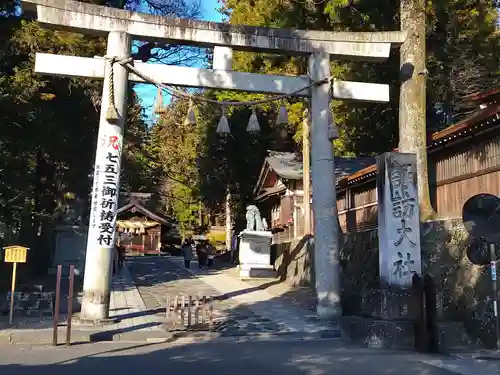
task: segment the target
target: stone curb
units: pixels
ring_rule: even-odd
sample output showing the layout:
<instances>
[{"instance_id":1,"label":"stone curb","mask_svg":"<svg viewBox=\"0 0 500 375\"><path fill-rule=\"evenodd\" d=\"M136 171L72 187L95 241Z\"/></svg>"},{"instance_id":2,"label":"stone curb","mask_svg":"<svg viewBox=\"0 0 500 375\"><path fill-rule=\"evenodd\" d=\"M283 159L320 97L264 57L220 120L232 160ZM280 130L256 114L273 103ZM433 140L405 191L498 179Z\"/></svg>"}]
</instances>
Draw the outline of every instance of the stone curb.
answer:
<instances>
[{"instance_id":1,"label":"stone curb","mask_svg":"<svg viewBox=\"0 0 500 375\"><path fill-rule=\"evenodd\" d=\"M243 334L236 332L232 334L217 332L132 332L117 333L97 331L98 332L73 330L71 334L71 343L78 343L107 342L147 342L156 343L186 340L190 342L217 341L298 341L341 338L340 331L334 330L313 332L309 333L305 332L288 332L282 333L248 332ZM29 343L48 344L52 343L52 329L34 330L35 329L15 330L0 331L0 344L25 344ZM64 344L66 335L65 329L59 329L58 334L58 344Z\"/></svg>"}]
</instances>

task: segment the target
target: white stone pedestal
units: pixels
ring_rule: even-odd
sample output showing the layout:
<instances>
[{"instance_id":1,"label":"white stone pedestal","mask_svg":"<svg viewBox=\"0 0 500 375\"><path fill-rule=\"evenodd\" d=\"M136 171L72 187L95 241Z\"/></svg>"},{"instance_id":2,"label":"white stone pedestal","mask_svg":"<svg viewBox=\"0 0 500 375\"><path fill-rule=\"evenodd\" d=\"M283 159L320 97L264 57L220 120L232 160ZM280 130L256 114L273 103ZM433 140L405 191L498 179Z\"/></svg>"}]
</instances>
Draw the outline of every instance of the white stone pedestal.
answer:
<instances>
[{"instance_id":1,"label":"white stone pedestal","mask_svg":"<svg viewBox=\"0 0 500 375\"><path fill-rule=\"evenodd\" d=\"M240 239L239 248L240 278L253 278L257 277L266 278L273 278L277 276L273 266L271 263L271 247L272 233L265 231L251 231L245 230L239 234Z\"/></svg>"}]
</instances>

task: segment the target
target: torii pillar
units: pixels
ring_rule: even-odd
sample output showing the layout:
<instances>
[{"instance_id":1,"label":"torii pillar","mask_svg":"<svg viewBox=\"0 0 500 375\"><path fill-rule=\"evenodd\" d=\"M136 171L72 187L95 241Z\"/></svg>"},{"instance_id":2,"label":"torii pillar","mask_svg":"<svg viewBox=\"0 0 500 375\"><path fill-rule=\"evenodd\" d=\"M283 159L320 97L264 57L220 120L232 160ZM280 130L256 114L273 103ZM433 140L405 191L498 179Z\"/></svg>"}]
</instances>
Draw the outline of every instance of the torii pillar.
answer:
<instances>
[{"instance_id":1,"label":"torii pillar","mask_svg":"<svg viewBox=\"0 0 500 375\"><path fill-rule=\"evenodd\" d=\"M118 208L118 201L120 189L120 178L124 128L126 120L127 108L128 72L121 64L114 64L110 67L111 62L107 61L101 103L99 131L95 162L88 235L87 242L82 306L79 318L84 321L93 321L107 319L109 315L110 292L112 272L115 248L116 224L117 217L115 213ZM132 39L128 33L113 31L108 34L107 55L125 58L130 56ZM114 104L118 117L116 121L111 121L106 118L110 103L110 94L114 96ZM114 93L110 93L110 69L113 69L113 81Z\"/></svg>"}]
</instances>

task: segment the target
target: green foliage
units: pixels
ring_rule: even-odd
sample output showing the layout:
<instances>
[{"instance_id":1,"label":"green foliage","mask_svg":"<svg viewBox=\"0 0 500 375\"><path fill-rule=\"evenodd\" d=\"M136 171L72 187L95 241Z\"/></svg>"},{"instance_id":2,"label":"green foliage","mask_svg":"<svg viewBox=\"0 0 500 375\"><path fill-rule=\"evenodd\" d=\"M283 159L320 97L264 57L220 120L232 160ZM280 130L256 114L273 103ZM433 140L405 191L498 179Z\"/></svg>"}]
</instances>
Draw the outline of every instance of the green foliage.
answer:
<instances>
[{"instance_id":1,"label":"green foliage","mask_svg":"<svg viewBox=\"0 0 500 375\"><path fill-rule=\"evenodd\" d=\"M184 235L198 224L200 205L201 201L199 197L199 175L196 162L198 148L200 141L200 133L198 128L184 124L184 118L188 108L188 103L176 100L170 105L162 115L158 123L153 126L150 150L161 176L159 188L164 199L168 212L174 215L180 224L181 232Z\"/></svg>"},{"instance_id":2,"label":"green foliage","mask_svg":"<svg viewBox=\"0 0 500 375\"><path fill-rule=\"evenodd\" d=\"M438 130L467 113L467 109L460 97L495 85L493 72L498 72L498 60L493 53L498 46L498 33L496 23L498 15L494 1L473 2L466 0L432 0L427 2L428 30L428 93L427 98L428 132ZM308 104L298 98L285 101L289 114L289 123L284 129L274 125L278 105L261 105L257 111L262 131L257 137L248 135L245 130L250 113L248 109L239 107L229 109L228 116L232 135L223 139L215 133L220 114L218 109L210 105L199 105L199 124L197 130L197 177L191 183L198 188L179 192L179 197L195 199L193 193L197 190L206 210L219 215L224 213L224 200L228 187L231 191L233 208L241 218L245 205L253 198L253 190L267 149L293 150L301 146L303 111ZM399 0L329 0L320 2L280 0L223 0L222 11L230 23L285 28L342 31L390 31L399 29ZM387 62L377 64L361 62L331 62L332 73L335 78L365 82L388 83L391 87L390 103L384 104L332 101L331 106L341 137L334 142L336 155L376 154L398 147L399 52L396 48ZM298 57L290 57L274 54L240 52L235 52L233 68L238 71L295 75L307 73L307 59ZM260 100L264 95L207 91L204 95L220 100L239 101ZM190 206L186 206L186 222L194 220ZM184 169L192 159L192 154L180 161ZM178 110L182 105L175 101L170 110ZM288 134L294 138L295 145L288 143ZM161 152L171 154L168 147ZM183 118L185 111L175 116Z\"/></svg>"},{"instance_id":3,"label":"green foliage","mask_svg":"<svg viewBox=\"0 0 500 375\"><path fill-rule=\"evenodd\" d=\"M439 130L469 113L471 108L461 99L466 95L493 87L498 83L499 61L494 52L499 46L497 0L487 0L480 2L465 0L432 0L427 2L428 35L427 42L428 66L427 94L428 132ZM329 0L320 2L279 0L225 0L222 5L230 23L299 29L358 31L383 31L399 29L399 0ZM340 131L340 137L335 143L336 154L374 154L398 147L399 57L396 49L388 62L380 64L353 62L332 62L332 73L337 78L368 82L387 83L391 85L391 98L389 104L382 104L338 102L332 104L335 121ZM279 56L240 52L235 55L235 68L242 71L302 74L306 71L306 62L302 59ZM294 112L289 125L297 131L295 139L300 140L301 111ZM242 100L248 97L240 94Z\"/></svg>"},{"instance_id":4,"label":"green foliage","mask_svg":"<svg viewBox=\"0 0 500 375\"><path fill-rule=\"evenodd\" d=\"M103 45L100 39L86 39L82 35L44 30L37 24L10 17L0 19L0 124L0 169L2 173L0 184L0 222L7 227L7 231L16 233L17 241L28 245L33 251L30 264L40 266L47 265L51 239L50 230L56 220L63 212L67 201L71 196L86 197L89 191L89 176L93 163L98 121L97 109L99 85L91 81L39 76L33 72L35 52L46 52L72 54L87 56L102 53Z\"/></svg>"},{"instance_id":5,"label":"green foliage","mask_svg":"<svg viewBox=\"0 0 500 375\"><path fill-rule=\"evenodd\" d=\"M91 185L99 117L102 82L85 79L73 79L37 75L33 70L36 52L40 52L88 57L105 54L105 39L74 33L55 31L44 29L36 22L22 21L14 12L18 1L0 1L0 169L2 176L0 183L0 244L13 241L28 245L33 250L30 265L43 272L50 261L49 253L52 249L53 228L64 214L69 203L76 198L82 198L88 203ZM131 85L129 95L128 121L126 125L123 161L122 189L132 191L152 191L159 183L158 165L149 156L150 136L138 99L133 94ZM200 10L196 7L190 7L183 1L155 0L148 8L158 14L193 16ZM133 1L111 2L98 0L93 3L131 9L145 5Z\"/></svg>"}]
</instances>

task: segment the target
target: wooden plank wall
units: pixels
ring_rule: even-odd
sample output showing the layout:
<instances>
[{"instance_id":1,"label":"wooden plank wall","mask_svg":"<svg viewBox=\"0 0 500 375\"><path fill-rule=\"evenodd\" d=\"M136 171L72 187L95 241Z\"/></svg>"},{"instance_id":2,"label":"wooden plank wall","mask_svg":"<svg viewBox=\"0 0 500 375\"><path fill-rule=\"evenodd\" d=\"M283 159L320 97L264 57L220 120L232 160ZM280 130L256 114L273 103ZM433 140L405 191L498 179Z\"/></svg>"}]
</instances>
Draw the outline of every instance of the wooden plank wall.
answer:
<instances>
[{"instance_id":1,"label":"wooden plank wall","mask_svg":"<svg viewBox=\"0 0 500 375\"><path fill-rule=\"evenodd\" d=\"M437 150L429 155L429 179L431 187L431 200L436 211L440 217L461 217L462 206L471 196L481 193L500 195L500 135L492 138L491 135L471 139L461 143L461 145L448 147L443 150ZM337 202L340 222L343 230L349 232L368 230L376 227L377 214L375 178L373 178L360 185L355 185L343 191L338 191Z\"/></svg>"},{"instance_id":2,"label":"wooden plank wall","mask_svg":"<svg viewBox=\"0 0 500 375\"><path fill-rule=\"evenodd\" d=\"M440 217L461 217L462 208L467 199L476 194L483 193L490 193L500 196L500 137L490 133L470 138L458 144L447 144L443 149L434 149L429 155L429 178L431 189L431 200L436 211ZM339 221L344 232L357 232L377 228L377 203L375 178L371 178L348 188L337 192L337 207L339 214ZM273 243L283 243L290 242L296 236L300 238L304 233L303 222L303 216L301 210L296 208L302 206L302 197L297 196L291 197L290 213L288 209L289 203L287 199L287 217L294 211L294 223L281 223L288 224L284 232L276 233L273 237Z\"/></svg>"}]
</instances>

